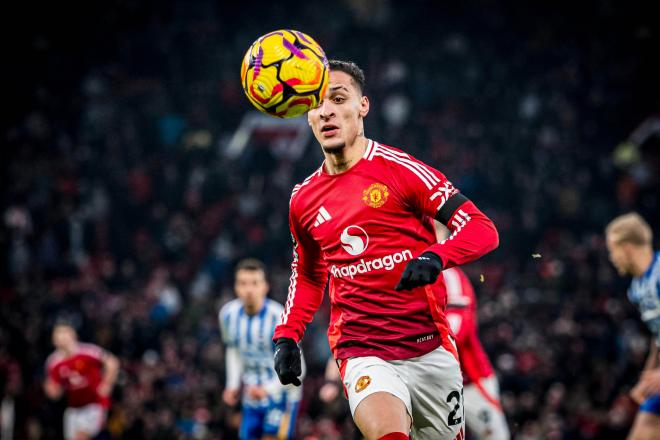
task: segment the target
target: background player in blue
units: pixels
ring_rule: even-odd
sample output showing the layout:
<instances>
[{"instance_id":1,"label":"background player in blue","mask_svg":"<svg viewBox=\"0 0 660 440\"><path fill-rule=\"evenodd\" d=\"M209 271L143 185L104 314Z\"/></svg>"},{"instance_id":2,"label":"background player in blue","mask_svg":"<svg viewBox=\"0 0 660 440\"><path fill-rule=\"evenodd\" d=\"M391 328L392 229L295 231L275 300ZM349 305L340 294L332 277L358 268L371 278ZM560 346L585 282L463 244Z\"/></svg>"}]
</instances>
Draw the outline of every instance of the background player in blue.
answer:
<instances>
[{"instance_id":1,"label":"background player in blue","mask_svg":"<svg viewBox=\"0 0 660 440\"><path fill-rule=\"evenodd\" d=\"M630 213L616 218L606 227L606 241L610 259L620 275L633 277L628 293L629 300L639 308L641 317L653 335L649 356L638 383L631 392L631 397L641 405L628 439L660 439L660 364L658 358L658 348L660 344L660 252L654 252L652 242L653 237L651 228L637 213Z\"/></svg>"},{"instance_id":2,"label":"background player in blue","mask_svg":"<svg viewBox=\"0 0 660 440\"><path fill-rule=\"evenodd\" d=\"M233 406L242 401L242 418L239 436L243 440L289 439L293 437L295 422L301 395L301 387L282 386L273 368L274 345L272 338L275 326L279 323L283 309L282 305L266 297L269 289L264 263L255 259L245 259L238 263L235 270L235 291L237 298L224 305L219 312L219 320L222 336L226 346L226 387L223 393L223 399L226 404ZM242 397L240 392L242 386Z\"/></svg>"}]
</instances>

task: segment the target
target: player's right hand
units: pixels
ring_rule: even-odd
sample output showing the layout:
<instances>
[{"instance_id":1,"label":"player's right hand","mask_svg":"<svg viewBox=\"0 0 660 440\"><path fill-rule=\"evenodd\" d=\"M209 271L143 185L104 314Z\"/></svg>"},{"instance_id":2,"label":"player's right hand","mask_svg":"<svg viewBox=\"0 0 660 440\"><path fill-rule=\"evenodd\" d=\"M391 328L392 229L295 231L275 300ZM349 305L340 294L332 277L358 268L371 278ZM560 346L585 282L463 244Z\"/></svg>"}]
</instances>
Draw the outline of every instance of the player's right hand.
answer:
<instances>
[{"instance_id":1,"label":"player's right hand","mask_svg":"<svg viewBox=\"0 0 660 440\"><path fill-rule=\"evenodd\" d=\"M222 396L223 400L227 405L231 407L237 405L237 404L239 400L239 390L237 389L225 389Z\"/></svg>"},{"instance_id":2,"label":"player's right hand","mask_svg":"<svg viewBox=\"0 0 660 440\"><path fill-rule=\"evenodd\" d=\"M302 373L301 364L301 357L300 350L297 344L293 339L287 338L279 338L276 342L274 358L274 367L280 381L283 385L292 384L299 387L301 384L299 377Z\"/></svg>"},{"instance_id":3,"label":"player's right hand","mask_svg":"<svg viewBox=\"0 0 660 440\"><path fill-rule=\"evenodd\" d=\"M407 290L430 284L435 283L443 268L442 262L439 256L432 252L427 252L423 253L418 257L410 261L406 266L399 282L395 288L396 291Z\"/></svg>"}]
</instances>

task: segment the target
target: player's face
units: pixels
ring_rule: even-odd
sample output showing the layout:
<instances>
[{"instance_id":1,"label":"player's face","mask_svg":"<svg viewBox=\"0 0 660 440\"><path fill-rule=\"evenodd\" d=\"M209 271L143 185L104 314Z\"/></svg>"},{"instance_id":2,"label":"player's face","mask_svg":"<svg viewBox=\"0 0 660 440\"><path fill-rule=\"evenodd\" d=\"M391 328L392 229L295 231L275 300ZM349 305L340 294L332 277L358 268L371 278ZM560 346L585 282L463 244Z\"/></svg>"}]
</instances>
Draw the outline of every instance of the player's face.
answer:
<instances>
[{"instance_id":1,"label":"player's face","mask_svg":"<svg viewBox=\"0 0 660 440\"><path fill-rule=\"evenodd\" d=\"M611 237L607 237L606 242L610 260L620 275L624 276L632 274L632 266L630 254L629 244L620 242L615 240Z\"/></svg>"},{"instance_id":2,"label":"player's face","mask_svg":"<svg viewBox=\"0 0 660 440\"><path fill-rule=\"evenodd\" d=\"M361 92L350 75L341 71L329 71L329 85L326 93L320 105L308 112L308 121L317 140L325 152L331 152L340 150L347 144L351 145L363 129L362 120L369 111L369 101Z\"/></svg>"},{"instance_id":3,"label":"player's face","mask_svg":"<svg viewBox=\"0 0 660 440\"><path fill-rule=\"evenodd\" d=\"M65 349L72 346L77 340L77 336L75 330L71 327L67 325L58 325L53 329L52 340L53 344L56 348L61 349Z\"/></svg>"},{"instance_id":4,"label":"player's face","mask_svg":"<svg viewBox=\"0 0 660 440\"><path fill-rule=\"evenodd\" d=\"M260 270L240 270L236 273L235 280L235 291L237 296L243 303L247 310L256 312L260 308L269 289L268 281L266 281L264 272Z\"/></svg>"}]
</instances>

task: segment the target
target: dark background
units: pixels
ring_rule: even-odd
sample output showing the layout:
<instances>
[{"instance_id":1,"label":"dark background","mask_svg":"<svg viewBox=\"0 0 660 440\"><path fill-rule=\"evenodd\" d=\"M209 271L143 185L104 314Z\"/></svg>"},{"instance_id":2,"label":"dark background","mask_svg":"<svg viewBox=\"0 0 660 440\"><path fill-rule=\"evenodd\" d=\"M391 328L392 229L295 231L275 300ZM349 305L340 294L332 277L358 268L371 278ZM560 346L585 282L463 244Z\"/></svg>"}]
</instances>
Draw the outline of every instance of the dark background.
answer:
<instances>
[{"instance_id":1,"label":"dark background","mask_svg":"<svg viewBox=\"0 0 660 440\"><path fill-rule=\"evenodd\" d=\"M65 314L78 322L81 339L101 344L121 357L123 366L104 438L235 438L236 412L221 403L225 361L216 323L217 309L232 296L232 266L240 257L258 256L269 266L273 298L284 302L289 274L290 240L286 220L290 188L318 167L322 154L312 141L301 158L293 160L260 143L253 143L235 160L222 154L237 125L251 108L239 85L241 56L258 36L277 28L292 28L311 34L332 58L355 60L365 71L372 108L366 123L367 137L404 149L441 170L497 223L501 240L499 250L466 268L479 294L480 335L500 377L503 402L514 438L624 438L636 409L625 395L638 376L649 344L648 334L624 295L628 280L618 278L607 259L602 233L605 224L615 215L637 209L659 233L659 137L654 133L629 137L644 121L654 121L660 106L660 34L658 9L645 2L389 1L169 2L112 1L71 4L28 2L10 5L4 14L2 157L0 248L0 391L16 404L15 438L60 438L62 403L47 402L40 388L54 319ZM354 429L343 400L323 405L316 396L327 357L327 303L304 339L310 368L297 437L351 438Z\"/></svg>"}]
</instances>

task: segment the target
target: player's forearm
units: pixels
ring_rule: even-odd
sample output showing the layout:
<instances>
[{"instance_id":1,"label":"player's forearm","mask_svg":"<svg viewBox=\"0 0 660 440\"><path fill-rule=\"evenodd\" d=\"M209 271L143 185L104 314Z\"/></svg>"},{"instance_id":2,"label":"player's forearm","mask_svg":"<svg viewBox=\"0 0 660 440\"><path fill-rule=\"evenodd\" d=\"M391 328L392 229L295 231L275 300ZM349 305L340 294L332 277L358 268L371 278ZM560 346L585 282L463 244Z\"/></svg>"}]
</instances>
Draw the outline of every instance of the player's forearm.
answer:
<instances>
[{"instance_id":1,"label":"player's forearm","mask_svg":"<svg viewBox=\"0 0 660 440\"><path fill-rule=\"evenodd\" d=\"M103 362L104 368L103 374L101 382L110 388L112 388L116 382L119 371L120 362L116 356L112 355L107 355Z\"/></svg>"},{"instance_id":2,"label":"player's forearm","mask_svg":"<svg viewBox=\"0 0 660 440\"><path fill-rule=\"evenodd\" d=\"M242 371L242 364L239 352L237 348L233 347L228 347L226 353L226 389L236 389L240 388Z\"/></svg>"},{"instance_id":3,"label":"player's forearm","mask_svg":"<svg viewBox=\"0 0 660 440\"><path fill-rule=\"evenodd\" d=\"M301 340L304 334L306 327L312 320L322 301L327 280L326 276L322 281L319 277L313 277L303 273L299 273L294 266L288 296L283 314L281 323L276 327L273 337L273 342L280 338L290 338L297 342Z\"/></svg>"},{"instance_id":4,"label":"player's forearm","mask_svg":"<svg viewBox=\"0 0 660 440\"><path fill-rule=\"evenodd\" d=\"M649 354L645 363L644 371L652 370L658 368L660 363L658 357L658 348L656 344L654 339L652 339Z\"/></svg>"},{"instance_id":5,"label":"player's forearm","mask_svg":"<svg viewBox=\"0 0 660 440\"><path fill-rule=\"evenodd\" d=\"M430 246L428 250L440 256L444 269L469 263L481 257L499 246L499 236L496 228L492 221L475 206L471 201L467 201L457 208L446 225L451 230L451 235L443 242Z\"/></svg>"},{"instance_id":6,"label":"player's forearm","mask_svg":"<svg viewBox=\"0 0 660 440\"><path fill-rule=\"evenodd\" d=\"M60 398L63 392L62 387L49 378L44 383L43 387L45 393L49 398L54 400Z\"/></svg>"}]
</instances>

